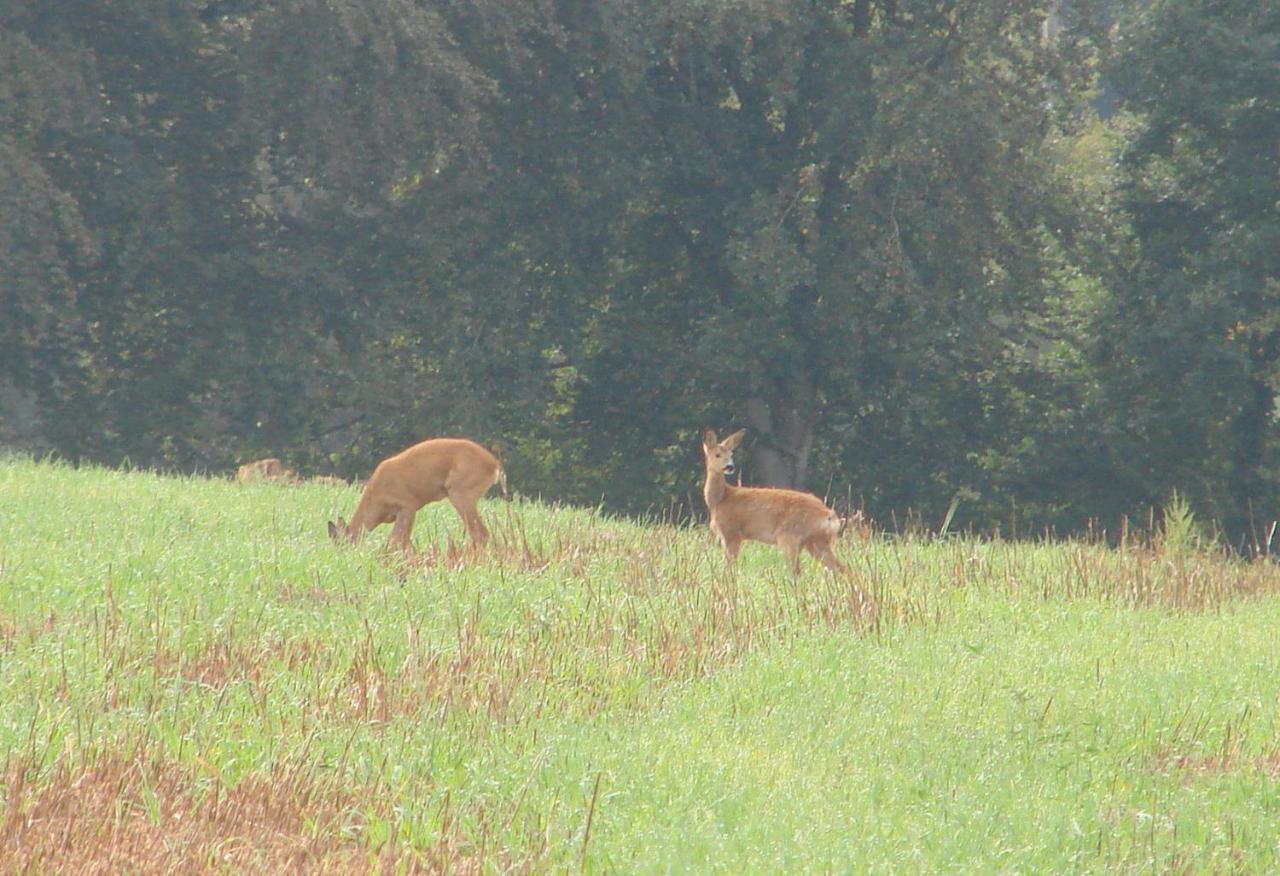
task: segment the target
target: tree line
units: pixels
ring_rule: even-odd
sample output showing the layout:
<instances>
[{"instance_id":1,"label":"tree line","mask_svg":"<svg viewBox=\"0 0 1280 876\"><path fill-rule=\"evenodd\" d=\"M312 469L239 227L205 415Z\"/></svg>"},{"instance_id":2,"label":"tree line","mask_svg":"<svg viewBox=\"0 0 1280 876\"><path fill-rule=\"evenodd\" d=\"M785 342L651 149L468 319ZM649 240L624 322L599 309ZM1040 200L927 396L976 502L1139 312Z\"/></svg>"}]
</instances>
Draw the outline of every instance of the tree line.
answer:
<instances>
[{"instance_id":1,"label":"tree line","mask_svg":"<svg viewBox=\"0 0 1280 876\"><path fill-rule=\"evenodd\" d=\"M117 0L7 0L0 16L0 443L74 459L219 472L258 456L279 455L304 471L364 474L378 458L429 435L464 434L499 449L516 490L633 512L696 509L701 429L747 427L747 480L804 487L862 506L873 519L939 515L958 499L957 524L1027 533L1141 516L1177 491L1239 539L1252 542L1279 513L1276 400L1280 369L1280 7L1265 0L664 0Z\"/></svg>"}]
</instances>

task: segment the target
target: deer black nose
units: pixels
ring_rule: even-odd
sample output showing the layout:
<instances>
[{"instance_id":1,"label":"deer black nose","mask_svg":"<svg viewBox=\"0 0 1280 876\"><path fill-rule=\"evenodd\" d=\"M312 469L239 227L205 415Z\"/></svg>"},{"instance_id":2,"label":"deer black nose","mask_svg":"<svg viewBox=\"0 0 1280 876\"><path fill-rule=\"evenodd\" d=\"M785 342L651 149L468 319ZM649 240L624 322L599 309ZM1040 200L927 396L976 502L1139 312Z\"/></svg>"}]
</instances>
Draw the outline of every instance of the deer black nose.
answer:
<instances>
[{"instance_id":1,"label":"deer black nose","mask_svg":"<svg viewBox=\"0 0 1280 876\"><path fill-rule=\"evenodd\" d=\"M725 466L724 471L725 475L733 475L736 470L736 466L731 462Z\"/></svg>"}]
</instances>

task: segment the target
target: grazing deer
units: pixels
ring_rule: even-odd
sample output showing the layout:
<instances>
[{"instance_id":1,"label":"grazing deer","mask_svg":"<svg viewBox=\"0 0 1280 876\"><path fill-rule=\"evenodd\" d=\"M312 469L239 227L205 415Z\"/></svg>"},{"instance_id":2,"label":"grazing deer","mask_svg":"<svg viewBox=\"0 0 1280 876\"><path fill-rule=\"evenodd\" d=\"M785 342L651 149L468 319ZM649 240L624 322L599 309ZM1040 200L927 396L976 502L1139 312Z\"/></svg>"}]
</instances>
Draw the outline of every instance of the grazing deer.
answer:
<instances>
[{"instance_id":1,"label":"grazing deer","mask_svg":"<svg viewBox=\"0 0 1280 876\"><path fill-rule=\"evenodd\" d=\"M842 574L848 574L850 569L833 554L833 543L844 527L844 521L813 494L789 489L735 487L726 482L725 475L734 472L733 452L741 442L746 430L739 430L718 443L715 431L708 429L702 436L706 470L704 496L710 515L710 527L721 541L730 567L734 565L742 540L747 539L779 545L796 575L800 573L800 550L806 550L831 569Z\"/></svg>"},{"instance_id":2,"label":"grazing deer","mask_svg":"<svg viewBox=\"0 0 1280 876\"><path fill-rule=\"evenodd\" d=\"M470 440L457 438L437 438L424 441L384 460L377 466L368 481L350 523L339 517L337 523L329 522L328 528L331 538L357 543L369 531L384 523L394 523L389 542L406 553L413 553L410 537L417 511L426 504L448 498L465 524L473 546L480 547L489 539L489 533L477 509L478 499L497 482L507 496L506 478L502 466L490 451Z\"/></svg>"},{"instance_id":3,"label":"grazing deer","mask_svg":"<svg viewBox=\"0 0 1280 876\"><path fill-rule=\"evenodd\" d=\"M296 474L285 467L278 458L266 458L242 465L237 469L236 481L242 484L260 481L279 481L293 484L297 479Z\"/></svg>"}]
</instances>

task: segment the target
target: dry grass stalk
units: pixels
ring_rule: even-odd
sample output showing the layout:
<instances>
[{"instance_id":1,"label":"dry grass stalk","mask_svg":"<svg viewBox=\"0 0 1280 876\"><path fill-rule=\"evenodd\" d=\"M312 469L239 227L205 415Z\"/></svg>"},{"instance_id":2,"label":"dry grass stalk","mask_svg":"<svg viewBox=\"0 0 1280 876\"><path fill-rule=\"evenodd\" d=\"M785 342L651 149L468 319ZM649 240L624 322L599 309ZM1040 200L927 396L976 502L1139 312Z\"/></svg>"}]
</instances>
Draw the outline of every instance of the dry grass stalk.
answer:
<instances>
[{"instance_id":1,"label":"dry grass stalk","mask_svg":"<svg viewBox=\"0 0 1280 876\"><path fill-rule=\"evenodd\" d=\"M280 641L237 641L229 637L223 640L207 643L195 656L190 656L169 646L158 644L151 659L158 677L179 677L186 681L220 689L232 683L244 680L260 682L265 674L275 666L293 672L323 656L329 649L324 643L303 638Z\"/></svg>"},{"instance_id":2,"label":"dry grass stalk","mask_svg":"<svg viewBox=\"0 0 1280 876\"><path fill-rule=\"evenodd\" d=\"M1214 753L1190 753L1165 750L1157 753L1154 759L1157 772L1179 774L1186 783L1198 777L1239 773L1254 773L1272 780L1280 779L1280 750L1256 755L1246 755L1236 746L1230 746L1227 750Z\"/></svg>"},{"instance_id":3,"label":"dry grass stalk","mask_svg":"<svg viewBox=\"0 0 1280 876\"><path fill-rule=\"evenodd\" d=\"M361 844L361 832L349 829L372 815L387 819L393 815L386 789L351 790L317 780L309 768L282 767L265 774L251 774L229 788L217 777L170 763L112 755L75 769L59 764L41 781L27 762L12 763L5 778L5 813L0 826L0 847L5 848L5 866L15 872L160 873L191 871L358 873L383 872L475 872L480 868L473 847L456 835L444 832L435 847L418 853L389 843L376 851Z\"/></svg>"}]
</instances>

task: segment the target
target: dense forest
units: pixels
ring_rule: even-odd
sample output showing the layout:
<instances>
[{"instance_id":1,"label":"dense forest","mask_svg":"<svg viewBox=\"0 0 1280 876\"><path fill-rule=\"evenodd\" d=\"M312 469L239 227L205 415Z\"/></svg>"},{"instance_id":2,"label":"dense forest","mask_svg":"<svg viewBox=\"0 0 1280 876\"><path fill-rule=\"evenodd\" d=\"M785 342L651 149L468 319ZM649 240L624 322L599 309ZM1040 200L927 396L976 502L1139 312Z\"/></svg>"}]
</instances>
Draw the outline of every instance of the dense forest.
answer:
<instances>
[{"instance_id":1,"label":"dense forest","mask_svg":"<svg viewBox=\"0 0 1280 876\"><path fill-rule=\"evenodd\" d=\"M70 459L216 473L262 455L280 455L301 471L364 475L375 460L427 435L467 434L498 450L518 491L625 511L698 510L700 429L747 427L746 482L802 485L888 521L914 511L932 521L958 499L958 523L1022 534L1144 516L1176 491L1246 544L1280 514L1280 5L1271 0L344 0L1 0L0 5L0 446Z\"/></svg>"}]
</instances>

